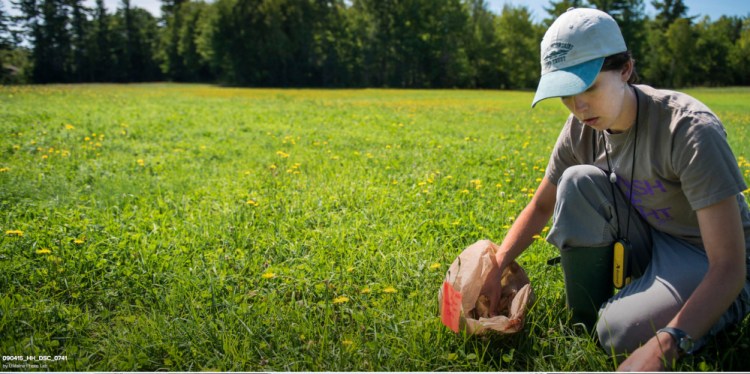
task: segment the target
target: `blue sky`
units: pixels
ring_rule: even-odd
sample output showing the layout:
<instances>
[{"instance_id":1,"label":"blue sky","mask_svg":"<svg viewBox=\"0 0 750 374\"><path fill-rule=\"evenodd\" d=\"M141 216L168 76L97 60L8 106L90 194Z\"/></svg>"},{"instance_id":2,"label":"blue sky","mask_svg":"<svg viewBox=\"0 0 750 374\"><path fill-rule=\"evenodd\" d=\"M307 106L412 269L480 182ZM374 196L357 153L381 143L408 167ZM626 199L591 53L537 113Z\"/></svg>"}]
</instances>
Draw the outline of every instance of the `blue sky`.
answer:
<instances>
[{"instance_id":1,"label":"blue sky","mask_svg":"<svg viewBox=\"0 0 750 374\"><path fill-rule=\"evenodd\" d=\"M707 15L714 20L718 19L721 15L738 16L750 16L750 0L682 0L688 8L688 16L698 15L702 16ZM504 4L521 5L528 7L532 12L534 16L534 20L538 22L549 16L544 9L544 7L549 7L550 0L486 0L490 9L497 13L501 11ZM651 15L655 14L654 8L651 5L651 0L644 0L647 13Z\"/></svg>"},{"instance_id":2,"label":"blue sky","mask_svg":"<svg viewBox=\"0 0 750 374\"><path fill-rule=\"evenodd\" d=\"M722 15L729 15L746 16L750 15L750 0L683 0L689 9L689 15L708 15L714 20L718 18ZM498 13L501 11L503 4L507 3L515 5L525 5L532 11L535 17L535 21L540 21L548 16L543 8L549 4L549 0L486 0L489 5L490 9ZM161 3L159 0L131 0L131 4L137 6L142 7L152 12L152 14L158 14ZM117 6L119 0L104 0L110 10ZM647 12L653 13L654 11L651 5L651 0L644 0ZM93 4L94 0L89 0Z\"/></svg>"}]
</instances>

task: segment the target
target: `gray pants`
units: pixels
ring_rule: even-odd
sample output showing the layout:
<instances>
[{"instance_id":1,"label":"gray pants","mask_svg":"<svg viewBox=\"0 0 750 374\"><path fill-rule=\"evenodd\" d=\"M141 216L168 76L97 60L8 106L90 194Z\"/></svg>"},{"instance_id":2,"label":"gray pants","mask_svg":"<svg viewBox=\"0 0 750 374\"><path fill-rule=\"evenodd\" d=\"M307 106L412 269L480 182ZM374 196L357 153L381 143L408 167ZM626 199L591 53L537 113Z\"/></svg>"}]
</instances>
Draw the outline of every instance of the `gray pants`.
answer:
<instances>
[{"instance_id":1,"label":"gray pants","mask_svg":"<svg viewBox=\"0 0 750 374\"><path fill-rule=\"evenodd\" d=\"M612 350L619 354L633 351L652 337L675 316L703 278L709 266L705 250L685 241L654 229L627 203L626 196L615 187L614 197L607 174L599 168L588 164L567 168L558 182L557 201L553 221L547 241L559 248L607 246L618 239L618 223L621 228L621 236L625 236L629 209L630 217L628 239L632 244L630 263L636 276L642 274L601 306L596 327L600 343L608 352ZM740 322L750 310L750 279L737 299L704 337L696 342L701 347L708 337L717 333L729 325Z\"/></svg>"}]
</instances>

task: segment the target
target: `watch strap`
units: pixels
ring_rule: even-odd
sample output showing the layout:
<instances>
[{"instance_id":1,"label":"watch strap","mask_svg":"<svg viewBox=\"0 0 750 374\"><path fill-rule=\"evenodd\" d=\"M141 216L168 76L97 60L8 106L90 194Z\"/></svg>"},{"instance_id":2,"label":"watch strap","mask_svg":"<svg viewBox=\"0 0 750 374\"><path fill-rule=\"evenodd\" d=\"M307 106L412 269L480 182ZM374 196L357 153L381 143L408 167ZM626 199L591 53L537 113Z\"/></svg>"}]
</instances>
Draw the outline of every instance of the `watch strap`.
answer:
<instances>
[{"instance_id":1,"label":"watch strap","mask_svg":"<svg viewBox=\"0 0 750 374\"><path fill-rule=\"evenodd\" d=\"M674 340L679 351L685 354L692 354L694 351L694 341L691 336L684 331L678 328L672 327L665 327L658 330L657 333L665 332L669 334Z\"/></svg>"}]
</instances>

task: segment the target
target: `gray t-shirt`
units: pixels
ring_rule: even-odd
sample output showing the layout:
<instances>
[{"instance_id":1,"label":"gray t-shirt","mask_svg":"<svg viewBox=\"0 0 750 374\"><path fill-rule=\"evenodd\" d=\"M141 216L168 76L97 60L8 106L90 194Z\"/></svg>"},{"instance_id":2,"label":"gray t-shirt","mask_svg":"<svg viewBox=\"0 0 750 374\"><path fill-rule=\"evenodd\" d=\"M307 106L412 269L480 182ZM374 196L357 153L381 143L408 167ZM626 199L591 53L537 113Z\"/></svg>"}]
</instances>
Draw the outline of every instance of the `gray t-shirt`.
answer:
<instances>
[{"instance_id":1,"label":"gray t-shirt","mask_svg":"<svg viewBox=\"0 0 750 374\"><path fill-rule=\"evenodd\" d=\"M750 251L750 211L742 193L747 187L737 162L726 139L726 132L721 122L711 110L699 101L685 94L666 90L659 90L643 85L636 85L639 104L637 135L635 125L624 133L612 134L598 132L580 122L571 114L557 140L546 170L546 176L555 186L567 167L579 164L592 164L609 171L604 146L609 145L610 164L617 176L619 188L629 197L634 143L637 137L632 202L644 219L656 229L703 247L695 211L707 207L733 195L737 197L741 213L748 251Z\"/></svg>"}]
</instances>

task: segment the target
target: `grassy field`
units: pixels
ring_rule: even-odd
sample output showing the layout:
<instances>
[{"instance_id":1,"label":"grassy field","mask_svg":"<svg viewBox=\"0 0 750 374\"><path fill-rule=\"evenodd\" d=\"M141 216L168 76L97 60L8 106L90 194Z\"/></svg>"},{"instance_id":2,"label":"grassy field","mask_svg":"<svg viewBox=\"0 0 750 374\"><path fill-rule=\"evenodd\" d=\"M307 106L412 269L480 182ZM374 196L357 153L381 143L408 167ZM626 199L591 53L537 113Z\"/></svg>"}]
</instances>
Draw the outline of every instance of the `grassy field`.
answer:
<instances>
[{"instance_id":1,"label":"grassy field","mask_svg":"<svg viewBox=\"0 0 750 374\"><path fill-rule=\"evenodd\" d=\"M612 371L614 362L591 338L567 326L561 269L544 264L557 250L540 239L518 259L528 272L537 297L521 333L508 337L468 337L453 334L439 323L437 293L448 266L463 248L485 237L499 243L543 176L548 157L567 112L555 99L530 110L531 92L367 90L287 90L235 89L201 85L146 85L0 87L0 355L10 356L63 356L54 361L28 363L4 357L3 364L23 364L25 370L252 371ZM688 91L711 106L723 120L746 181L750 178L750 89L715 89ZM712 340L702 352L679 363L682 370L749 370L750 335L748 322Z\"/></svg>"}]
</instances>

